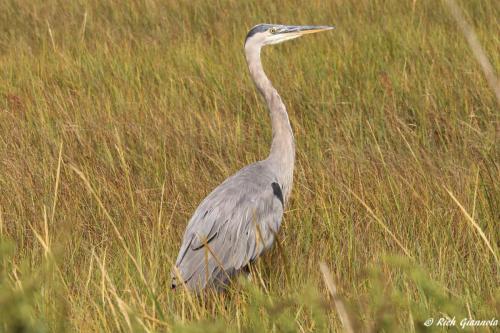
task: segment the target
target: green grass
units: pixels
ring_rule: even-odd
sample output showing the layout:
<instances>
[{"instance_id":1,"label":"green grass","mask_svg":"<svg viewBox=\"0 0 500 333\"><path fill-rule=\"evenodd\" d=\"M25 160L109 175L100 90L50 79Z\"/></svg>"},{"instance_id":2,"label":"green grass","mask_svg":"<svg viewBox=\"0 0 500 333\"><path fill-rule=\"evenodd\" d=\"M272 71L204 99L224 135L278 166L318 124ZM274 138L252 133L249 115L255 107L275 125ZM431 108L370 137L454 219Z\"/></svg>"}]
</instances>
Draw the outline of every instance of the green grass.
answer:
<instances>
[{"instance_id":1,"label":"green grass","mask_svg":"<svg viewBox=\"0 0 500 333\"><path fill-rule=\"evenodd\" d=\"M301 332L341 330L341 323L318 267L322 261L328 265L350 317L358 331L409 332L444 329L422 325L430 317L490 319L500 314L499 257L500 185L500 109L462 35L441 1L184 1L134 0L122 1L51 1L3 0L0 9L0 331L147 331L196 332L248 331ZM168 290L170 273L187 221L201 199L225 178L247 164L266 157L271 137L269 116L248 75L242 47L247 29L260 22L337 25L336 31L306 37L263 50L264 66L287 106L298 146L294 190L280 233L279 246L255 264L252 281L236 282L228 293L195 298L183 292L173 293ZM460 2L498 74L500 67L500 6L494 0L469 0ZM487 247L471 220L483 231L492 249ZM487 332L494 328L475 328Z\"/></svg>"}]
</instances>

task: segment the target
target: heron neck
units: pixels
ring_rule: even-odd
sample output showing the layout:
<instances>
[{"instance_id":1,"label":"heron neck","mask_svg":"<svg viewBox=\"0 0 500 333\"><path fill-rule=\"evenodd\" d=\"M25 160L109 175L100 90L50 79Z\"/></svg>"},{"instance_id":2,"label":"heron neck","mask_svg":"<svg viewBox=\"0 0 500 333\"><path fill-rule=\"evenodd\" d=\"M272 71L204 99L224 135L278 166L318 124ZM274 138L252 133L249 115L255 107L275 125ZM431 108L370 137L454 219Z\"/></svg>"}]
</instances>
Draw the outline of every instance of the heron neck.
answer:
<instances>
[{"instance_id":1,"label":"heron neck","mask_svg":"<svg viewBox=\"0 0 500 333\"><path fill-rule=\"evenodd\" d=\"M267 104L270 113L272 126L272 142L269 156L267 160L276 173L283 188L285 198L288 198L290 193L293 179L293 172L295 156L295 147L294 138L288 115L285 107L278 93L264 72L260 56L261 47L250 44L245 46L246 59L249 67L250 74L258 89L264 98Z\"/></svg>"}]
</instances>

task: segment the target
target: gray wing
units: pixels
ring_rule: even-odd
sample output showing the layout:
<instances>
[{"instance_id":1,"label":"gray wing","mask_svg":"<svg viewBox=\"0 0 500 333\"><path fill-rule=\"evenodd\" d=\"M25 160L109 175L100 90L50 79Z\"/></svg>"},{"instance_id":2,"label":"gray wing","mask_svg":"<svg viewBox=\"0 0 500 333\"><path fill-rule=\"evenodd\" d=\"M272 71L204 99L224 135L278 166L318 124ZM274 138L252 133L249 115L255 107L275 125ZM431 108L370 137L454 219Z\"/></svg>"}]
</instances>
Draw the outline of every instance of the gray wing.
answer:
<instances>
[{"instance_id":1,"label":"gray wing","mask_svg":"<svg viewBox=\"0 0 500 333\"><path fill-rule=\"evenodd\" d=\"M189 289L198 290L202 289L209 284L223 283L231 276L255 259L272 245L274 237L280 226L284 208L283 197L281 186L272 172L263 162L258 162L244 168L220 185L202 201L189 222L184 235L180 251L176 263L177 272L172 273L173 278L172 287L177 286L179 274Z\"/></svg>"}]
</instances>

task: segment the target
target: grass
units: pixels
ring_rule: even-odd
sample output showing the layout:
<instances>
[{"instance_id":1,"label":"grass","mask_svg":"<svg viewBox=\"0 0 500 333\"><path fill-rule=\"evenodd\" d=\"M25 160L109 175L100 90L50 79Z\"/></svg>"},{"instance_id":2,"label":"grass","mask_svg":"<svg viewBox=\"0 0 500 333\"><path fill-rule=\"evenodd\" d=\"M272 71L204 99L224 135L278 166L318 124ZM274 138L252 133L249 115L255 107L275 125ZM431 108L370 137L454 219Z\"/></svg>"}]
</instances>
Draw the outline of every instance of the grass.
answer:
<instances>
[{"instance_id":1,"label":"grass","mask_svg":"<svg viewBox=\"0 0 500 333\"><path fill-rule=\"evenodd\" d=\"M466 42L446 7L439 1L240 1L169 1L147 0L110 1L46 1L4 0L0 6L0 331L54 331L285 332L340 331L342 326L335 304L342 303L356 331L414 332L446 330L422 325L428 317L491 319L500 313L499 263L500 179L499 106ZM248 76L242 48L246 31L260 21L293 24L335 24L338 29L266 49L263 53L264 66L287 105L298 146L294 191L280 231L279 245L255 265L252 281L237 281L228 293L196 296L168 291L170 272L187 221L199 202L211 189L244 165L266 157L270 142L270 126L267 111ZM500 8L494 0L472 0L459 2L498 74L500 66ZM318 264L324 261L329 269L340 297L331 298ZM470 331L494 331L489 326Z\"/></svg>"}]
</instances>

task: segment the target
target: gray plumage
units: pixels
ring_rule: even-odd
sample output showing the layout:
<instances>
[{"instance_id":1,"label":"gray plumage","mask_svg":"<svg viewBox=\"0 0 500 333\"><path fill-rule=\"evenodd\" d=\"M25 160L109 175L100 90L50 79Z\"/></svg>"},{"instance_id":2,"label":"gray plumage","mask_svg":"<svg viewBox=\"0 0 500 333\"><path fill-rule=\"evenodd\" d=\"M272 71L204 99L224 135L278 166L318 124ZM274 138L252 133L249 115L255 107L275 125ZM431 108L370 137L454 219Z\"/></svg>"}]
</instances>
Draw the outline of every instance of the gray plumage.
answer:
<instances>
[{"instance_id":1,"label":"gray plumage","mask_svg":"<svg viewBox=\"0 0 500 333\"><path fill-rule=\"evenodd\" d=\"M208 286L222 286L235 274L243 269L271 247L281 224L283 214L292 188L295 153L294 138L285 107L278 93L264 73L260 57L260 51L263 46L278 43L298 37L304 34L332 29L324 26L290 26L267 24L260 24L251 29L247 35L245 42L245 54L251 76L267 104L270 112L273 137L269 156L264 160L248 165L227 179L207 196L197 208L187 226L172 275L172 289L183 284L190 290L200 291Z\"/></svg>"}]
</instances>

